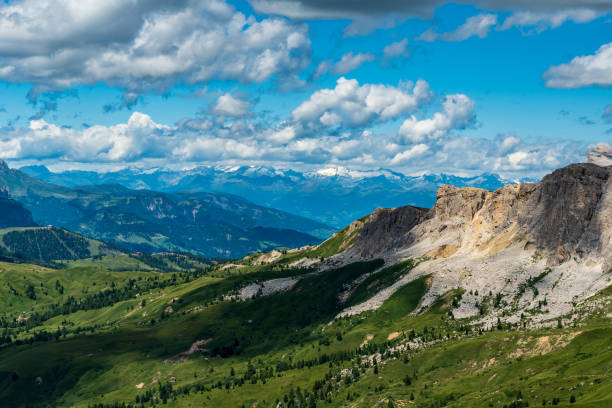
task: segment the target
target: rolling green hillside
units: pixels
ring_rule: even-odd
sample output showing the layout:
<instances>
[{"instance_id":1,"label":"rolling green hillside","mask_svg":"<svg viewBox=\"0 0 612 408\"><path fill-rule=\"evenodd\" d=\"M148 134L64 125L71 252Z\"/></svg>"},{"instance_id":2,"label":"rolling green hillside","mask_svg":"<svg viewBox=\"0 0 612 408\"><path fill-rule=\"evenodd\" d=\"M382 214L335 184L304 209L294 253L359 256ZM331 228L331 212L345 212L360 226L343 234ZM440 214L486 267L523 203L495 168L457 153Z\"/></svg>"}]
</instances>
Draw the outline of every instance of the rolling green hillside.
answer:
<instances>
[{"instance_id":1,"label":"rolling green hillside","mask_svg":"<svg viewBox=\"0 0 612 408\"><path fill-rule=\"evenodd\" d=\"M377 310L351 317L334 318L345 306L357 303L409 273L415 262L385 268L363 281L346 297L338 297L356 279L381 268L382 261L376 259L314 274L308 269L292 269L279 262L256 266L229 267L223 264L189 272L108 272L99 268L75 268L52 270L36 266L0 264L0 298L6 299L2 312L0 359L0 399L15 407L113 407L117 406L228 407L501 407L551 406L608 407L612 402L612 324L612 291L606 290L582 306L584 318L576 326L522 331L519 325L500 324L487 331L467 320L454 319L452 313L462 293L450 291L424 312L415 313L431 282L426 275L401 288ZM278 279L298 279L284 291L240 302L234 297L244 285ZM36 299L28 297L32 286Z\"/></svg>"},{"instance_id":2,"label":"rolling green hillside","mask_svg":"<svg viewBox=\"0 0 612 408\"><path fill-rule=\"evenodd\" d=\"M63 229L52 227L31 227L29 228L10 228L0 230L0 246L9 254L19 258L44 261L59 260L73 260L115 253L120 253L120 251L103 243Z\"/></svg>"}]
</instances>

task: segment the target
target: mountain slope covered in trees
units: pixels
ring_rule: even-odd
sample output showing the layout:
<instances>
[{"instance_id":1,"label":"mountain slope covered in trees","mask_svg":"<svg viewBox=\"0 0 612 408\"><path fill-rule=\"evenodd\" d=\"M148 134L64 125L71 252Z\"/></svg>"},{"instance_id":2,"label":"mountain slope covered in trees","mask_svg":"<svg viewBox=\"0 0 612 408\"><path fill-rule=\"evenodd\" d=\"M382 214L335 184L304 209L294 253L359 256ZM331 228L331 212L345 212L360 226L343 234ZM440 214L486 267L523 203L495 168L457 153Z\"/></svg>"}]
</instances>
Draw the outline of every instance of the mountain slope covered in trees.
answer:
<instances>
[{"instance_id":1,"label":"mountain slope covered in trees","mask_svg":"<svg viewBox=\"0 0 612 408\"><path fill-rule=\"evenodd\" d=\"M3 161L0 165L0 185L8 186L13 196L24 204L25 208L31 211L35 221L43 225L48 224L68 229L95 238L114 243L132 251L146 252L181 251L209 257L240 257L252 252L285 247L297 247L314 244L331 234L332 230L324 224L274 209L258 206L242 198L227 194L201 193L162 193L146 190L131 190L116 184L70 188L47 183L10 168Z\"/></svg>"}]
</instances>

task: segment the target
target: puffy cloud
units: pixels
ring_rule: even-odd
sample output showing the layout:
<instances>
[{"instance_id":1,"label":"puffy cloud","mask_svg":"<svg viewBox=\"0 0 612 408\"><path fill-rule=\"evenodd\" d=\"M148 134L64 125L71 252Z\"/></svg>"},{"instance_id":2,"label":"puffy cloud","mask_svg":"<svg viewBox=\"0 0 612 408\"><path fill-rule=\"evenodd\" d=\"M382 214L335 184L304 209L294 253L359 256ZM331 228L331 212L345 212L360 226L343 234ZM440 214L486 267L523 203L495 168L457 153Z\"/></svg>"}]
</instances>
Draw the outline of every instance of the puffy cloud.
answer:
<instances>
[{"instance_id":1,"label":"puffy cloud","mask_svg":"<svg viewBox=\"0 0 612 408\"><path fill-rule=\"evenodd\" d=\"M221 0L163 2L158 0L114 0L103 2L75 0L24 0L1 5L0 11L0 80L19 83L24 82L33 83L39 92L63 89L79 84L93 84L102 82L134 92L151 91L162 91L179 82L191 84L217 79L261 83L275 76L282 77L291 76L305 67L309 59L310 43L305 25L295 24L279 18L269 18L259 21L238 12Z\"/></svg>"},{"instance_id":2,"label":"puffy cloud","mask_svg":"<svg viewBox=\"0 0 612 408\"><path fill-rule=\"evenodd\" d=\"M429 146L425 144L417 144L397 154L391 159L389 163L393 165L404 164L414 158L421 156L429 150Z\"/></svg>"},{"instance_id":3,"label":"puffy cloud","mask_svg":"<svg viewBox=\"0 0 612 408\"><path fill-rule=\"evenodd\" d=\"M395 42L391 43L384 47L383 54L386 59L391 59L401 57L406 57L409 53L407 48L408 44L408 38L403 38L405 39Z\"/></svg>"},{"instance_id":4,"label":"puffy cloud","mask_svg":"<svg viewBox=\"0 0 612 408\"><path fill-rule=\"evenodd\" d=\"M348 52L341 57L340 61L334 64L332 69L335 74L340 75L345 74L359 67L366 62L373 61L375 58L373 54L369 53L358 53Z\"/></svg>"},{"instance_id":5,"label":"puffy cloud","mask_svg":"<svg viewBox=\"0 0 612 408\"><path fill-rule=\"evenodd\" d=\"M397 133L374 131L367 126L404 118L432 100L433 94L424 80L413 84L403 83L396 87L376 84L360 84L354 80L340 78L334 88L316 91L293 111L290 118L271 127L267 122L250 115L247 98L234 94L225 94L218 97L210 107L211 113L223 115L221 121L210 115L185 119L172 126L161 125L144 113L134 112L127 122L109 126L93 126L78 130L61 127L40 119L31 121L28 128L0 128L0 158L24 161L38 160L71 163L71 168L86 163L117 165L191 165L198 163L266 164L280 167L307 168L322 166L343 166L362 169L386 167L405 172L421 172L424 168L434 172L461 173L480 173L488 171L512 175L537 175L573 161L581 160L588 149L585 143L573 143L558 140L527 142L514 135L499 136L493 139L474 138L456 130L470 127L475 121L474 102L464 94L448 95L442 98L440 111L425 119L409 118L403 122Z\"/></svg>"},{"instance_id":6,"label":"puffy cloud","mask_svg":"<svg viewBox=\"0 0 612 408\"><path fill-rule=\"evenodd\" d=\"M305 127L313 127L339 125L349 128L361 127L377 122L382 122L394 119L401 115L415 110L422 104L430 100L432 95L427 82L420 80L410 89L406 86L396 87L378 84L369 84L359 85L358 80L341 77L337 81L336 87L332 89L323 89L315 92L309 99L298 106L292 113L292 119Z\"/></svg>"},{"instance_id":7,"label":"puffy cloud","mask_svg":"<svg viewBox=\"0 0 612 408\"><path fill-rule=\"evenodd\" d=\"M262 157L263 152L256 143L240 141L229 139L202 137L198 137L191 140L187 140L172 151L173 156L180 160L189 161L213 161L237 159L258 159Z\"/></svg>"},{"instance_id":8,"label":"puffy cloud","mask_svg":"<svg viewBox=\"0 0 612 408\"><path fill-rule=\"evenodd\" d=\"M474 139L466 137L461 137L448 140L441 146L434 159L429 158L430 161L447 161L449 168L477 171L481 170L505 174L520 174L533 176L547 172L567 164L584 160L588 149L587 144L567 141L542 139L537 143L530 143L521 140L511 135L504 135L492 140L488 139Z\"/></svg>"},{"instance_id":9,"label":"puffy cloud","mask_svg":"<svg viewBox=\"0 0 612 408\"><path fill-rule=\"evenodd\" d=\"M229 93L222 94L213 105L211 111L217 115L229 117L245 117L252 116L251 107L251 103L247 100L241 99L240 97L236 97Z\"/></svg>"},{"instance_id":10,"label":"puffy cloud","mask_svg":"<svg viewBox=\"0 0 612 408\"><path fill-rule=\"evenodd\" d=\"M569 89L590 86L612 86L612 43L603 44L593 55L582 56L574 58L568 63L550 67L543 75L547 87Z\"/></svg>"},{"instance_id":11,"label":"puffy cloud","mask_svg":"<svg viewBox=\"0 0 612 408\"><path fill-rule=\"evenodd\" d=\"M421 158L414 158L408 162L411 169L417 170L419 165L428 168L440 172L467 174L479 174L485 172L491 172L504 175L508 177L538 177L555 169L571 163L583 161L586 157L589 147L588 143L563 140L541 139L534 143L523 140L513 135L500 135L493 139L475 138L465 136L455 137L449 136L428 142L429 152Z\"/></svg>"},{"instance_id":12,"label":"puffy cloud","mask_svg":"<svg viewBox=\"0 0 612 408\"><path fill-rule=\"evenodd\" d=\"M337 75L343 75L359 67L366 62L373 61L376 57L371 53L355 53L351 52L346 53L336 62L329 60L324 61L319 64L312 75L314 79L316 79L324 75L330 71Z\"/></svg>"},{"instance_id":13,"label":"puffy cloud","mask_svg":"<svg viewBox=\"0 0 612 408\"><path fill-rule=\"evenodd\" d=\"M502 142L499 145L499 151L502 155L507 153L516 147L521 143L521 140L517 137L513 135L506 135L502 138Z\"/></svg>"},{"instance_id":14,"label":"puffy cloud","mask_svg":"<svg viewBox=\"0 0 612 408\"><path fill-rule=\"evenodd\" d=\"M284 167L343 166L361 169L387 167L406 172L420 172L425 168L432 172L471 173L494 172L507 175L537 176L563 165L584 159L589 146L583 143L554 140L541 140L536 143L528 143L513 135L506 135L491 139L475 138L448 133L436 139L428 139L420 143L409 145L393 143L390 135L362 131L347 133L340 137L321 134L315 137L300 138L291 125L282 126L280 130L263 129L236 121L236 125L217 125L205 119L187 119L174 126L166 126L156 123L147 115L135 111L127 122L111 126L95 126L82 130L66 129L41 120L32 121L27 129L3 129L4 138L0 138L0 158L22 160L34 159L67 163L72 167L84 166L88 163L122 165L145 165L150 162L158 165L185 165L207 163L263 164Z\"/></svg>"},{"instance_id":15,"label":"puffy cloud","mask_svg":"<svg viewBox=\"0 0 612 408\"><path fill-rule=\"evenodd\" d=\"M468 18L465 23L453 31L445 33L437 33L434 29L429 29L416 38L418 40L431 42L439 39L445 41L463 41L474 36L481 38L487 37L491 29L491 27L497 24L497 14L480 14L475 16Z\"/></svg>"},{"instance_id":16,"label":"puffy cloud","mask_svg":"<svg viewBox=\"0 0 612 408\"><path fill-rule=\"evenodd\" d=\"M428 139L436 139L445 135L451 130L465 128L473 123L475 119L474 105L474 101L465 95L460 94L446 96L442 103L443 112L436 112L432 118L418 120L414 115L404 121L399 130L398 134L403 141L409 143L416 143L424 141Z\"/></svg>"},{"instance_id":17,"label":"puffy cloud","mask_svg":"<svg viewBox=\"0 0 612 408\"><path fill-rule=\"evenodd\" d=\"M332 66L332 61L328 60L320 63L319 64L313 73L313 78L316 79L320 78L323 75L329 72Z\"/></svg>"},{"instance_id":18,"label":"puffy cloud","mask_svg":"<svg viewBox=\"0 0 612 408\"><path fill-rule=\"evenodd\" d=\"M506 18L499 29L504 30L514 27L533 27L535 32L540 32L550 28L556 28L568 21L572 21L575 23L587 23L601 16L600 12L589 9L567 9L569 10L546 11L523 11L517 12Z\"/></svg>"},{"instance_id":19,"label":"puffy cloud","mask_svg":"<svg viewBox=\"0 0 612 408\"><path fill-rule=\"evenodd\" d=\"M270 132L266 138L276 144L284 144L291 141L296 138L296 129L292 126L287 126L278 130Z\"/></svg>"},{"instance_id":20,"label":"puffy cloud","mask_svg":"<svg viewBox=\"0 0 612 408\"><path fill-rule=\"evenodd\" d=\"M167 126L157 124L147 115L135 112L126 123L109 127L101 126L92 126L82 131L77 131L48 123L42 119L30 121L30 128L11 132L7 139L0 141L0 149L3 153L3 158L58 158L76 161L129 161L138 159L144 156L151 157L164 157L167 153L164 148L174 137Z\"/></svg>"}]
</instances>

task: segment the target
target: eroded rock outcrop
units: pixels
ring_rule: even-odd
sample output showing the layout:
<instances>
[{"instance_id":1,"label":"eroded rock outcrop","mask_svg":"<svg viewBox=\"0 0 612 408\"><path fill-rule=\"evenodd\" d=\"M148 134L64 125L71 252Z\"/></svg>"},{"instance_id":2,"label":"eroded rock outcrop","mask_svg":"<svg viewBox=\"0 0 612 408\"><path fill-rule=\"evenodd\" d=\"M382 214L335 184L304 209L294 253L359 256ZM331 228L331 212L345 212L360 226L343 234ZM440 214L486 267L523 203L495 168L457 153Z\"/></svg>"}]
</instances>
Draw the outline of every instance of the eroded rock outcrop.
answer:
<instances>
[{"instance_id":1,"label":"eroded rock outcrop","mask_svg":"<svg viewBox=\"0 0 612 408\"><path fill-rule=\"evenodd\" d=\"M535 189L519 217L519 223L529 240L549 254L551 262L563 262L576 255L594 255L611 256L599 252L602 247L597 241L601 236L602 223L592 222L600 218L608 209L601 199L610 187L609 183L611 168L602 167L592 164L573 164L545 176ZM580 251L576 252L580 243Z\"/></svg>"},{"instance_id":2,"label":"eroded rock outcrop","mask_svg":"<svg viewBox=\"0 0 612 408\"><path fill-rule=\"evenodd\" d=\"M454 247L457 253L470 253L482 256L492 255L510 246L519 244L528 249L536 249L545 254L551 264L559 264L575 256L581 257L589 255L607 258L611 256L610 247L610 236L612 232L612 167L603 167L592 164L584 163L571 165L547 175L539 184L528 183L509 185L495 191L472 188L458 188L444 185L438 190L436 205L430 210L408 206L394 209L378 209L368 218L354 244L347 252L365 259L385 257L391 253L399 253L419 256L433 253L440 247Z\"/></svg>"},{"instance_id":3,"label":"eroded rock outcrop","mask_svg":"<svg viewBox=\"0 0 612 408\"><path fill-rule=\"evenodd\" d=\"M361 231L352 246L346 251L349 257L357 257L363 259L371 259L388 252L399 246L406 245L408 232L424 218L428 211L427 209L409 206L406 206L393 209L387 209L379 208L364 221L361 227Z\"/></svg>"},{"instance_id":4,"label":"eroded rock outcrop","mask_svg":"<svg viewBox=\"0 0 612 408\"><path fill-rule=\"evenodd\" d=\"M589 152L588 157L588 163L595 164L601 166L608 166L612 165L612 149L607 145L602 143L597 145L595 149Z\"/></svg>"},{"instance_id":5,"label":"eroded rock outcrop","mask_svg":"<svg viewBox=\"0 0 612 408\"><path fill-rule=\"evenodd\" d=\"M457 188L449 186L443 186L439 189L436 204L428 213L425 221L418 225L410 232L411 238L411 247L398 249L400 251L408 251L415 255L421 254L437 256L442 255L447 257L449 248L453 248L452 252L486 252L491 254L506 247L515 241L519 231L517 224L518 215L535 187L531 184L522 184L518 185L509 185L493 192L481 189L469 188Z\"/></svg>"},{"instance_id":6,"label":"eroded rock outcrop","mask_svg":"<svg viewBox=\"0 0 612 408\"><path fill-rule=\"evenodd\" d=\"M426 274L432 277L430 290L422 300L421 307L426 308L442 295L455 288L463 288L464 294L461 304L454 312L457 317L478 316L480 303L487 302L485 294L495 294L503 299L497 310L481 318L492 323L497 318L516 322L526 310L532 310L530 321L534 324L542 324L571 311L575 303L588 298L612 283L609 271L612 265L612 168L591 163L579 163L557 170L543 178L541 182L509 185L495 191L471 188L440 187L436 203L430 211L405 207L394 209L378 210L369 217L354 245L336 257L336 261L349 262L359 259L385 258L388 264L410 258L426 259L394 286L398 287ZM394 291L388 290L376 304L380 304Z\"/></svg>"}]
</instances>

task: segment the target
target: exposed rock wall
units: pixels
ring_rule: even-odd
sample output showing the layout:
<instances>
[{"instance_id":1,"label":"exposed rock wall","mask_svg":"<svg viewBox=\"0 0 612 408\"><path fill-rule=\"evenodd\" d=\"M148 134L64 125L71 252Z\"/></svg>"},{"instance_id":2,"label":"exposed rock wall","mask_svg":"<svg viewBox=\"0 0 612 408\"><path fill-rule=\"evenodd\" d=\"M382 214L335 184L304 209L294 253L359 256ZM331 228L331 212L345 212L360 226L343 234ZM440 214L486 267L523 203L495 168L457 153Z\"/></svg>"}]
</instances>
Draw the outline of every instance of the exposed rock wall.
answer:
<instances>
[{"instance_id":1,"label":"exposed rock wall","mask_svg":"<svg viewBox=\"0 0 612 408\"><path fill-rule=\"evenodd\" d=\"M591 253L600 249L600 245L596 241L600 235L601 231L596 231L601 224L593 223L593 218L598 219L605 208L600 205L602 197L608 188L611 168L598 166L593 164L574 164L563 168L559 169L548 175L538 184L524 208L519 217L519 224L528 237L537 247L542 248L549 254L551 262L563 262L575 255L578 244L582 242L582 250Z\"/></svg>"},{"instance_id":2,"label":"exposed rock wall","mask_svg":"<svg viewBox=\"0 0 612 408\"><path fill-rule=\"evenodd\" d=\"M421 307L428 307L450 289L464 288L462 303L454 312L457 317L477 316L479 312L478 305L490 301L484 297L490 293L502 296L503 301L498 308L482 318L488 324L493 324L497 318L517 322L524 311L531 310L530 325L555 324L555 318L571 311L575 303L588 298L612 283L610 272L612 264L612 168L589 163L569 165L550 174L539 183L509 185L492 192L483 189L442 186L438 192L436 205L428 211L411 207L378 210L369 217L354 245L346 251L336 256L335 262L353 262L357 259L383 258L390 264L408 258L428 256L430 260L421 263L374 302L358 306L359 310L380 304L400 286L424 275L432 275L432 286L422 301ZM525 289L529 283L533 289Z\"/></svg>"},{"instance_id":3,"label":"exposed rock wall","mask_svg":"<svg viewBox=\"0 0 612 408\"><path fill-rule=\"evenodd\" d=\"M388 252L399 246L400 247L408 243L407 238L408 232L424 218L428 210L423 208L408 206L391 209L386 209L380 208L370 215L363 224L361 231L354 243L346 252L349 257L357 257L363 259L371 259Z\"/></svg>"},{"instance_id":4,"label":"exposed rock wall","mask_svg":"<svg viewBox=\"0 0 612 408\"><path fill-rule=\"evenodd\" d=\"M548 262L553 265L587 254L608 258L612 256L612 167L603 167L592 164L583 163L567 166L546 176L541 182L509 185L492 192L483 189L442 186L438 191L436 205L430 210L406 206L393 209L377 209L366 221L360 234L352 247L346 253L364 259L379 257L385 258L392 252L415 256L430 254L438 248L452 246L460 253L478 253L482 256L491 255L512 245L521 244L527 249L537 249L547 256Z\"/></svg>"}]
</instances>

